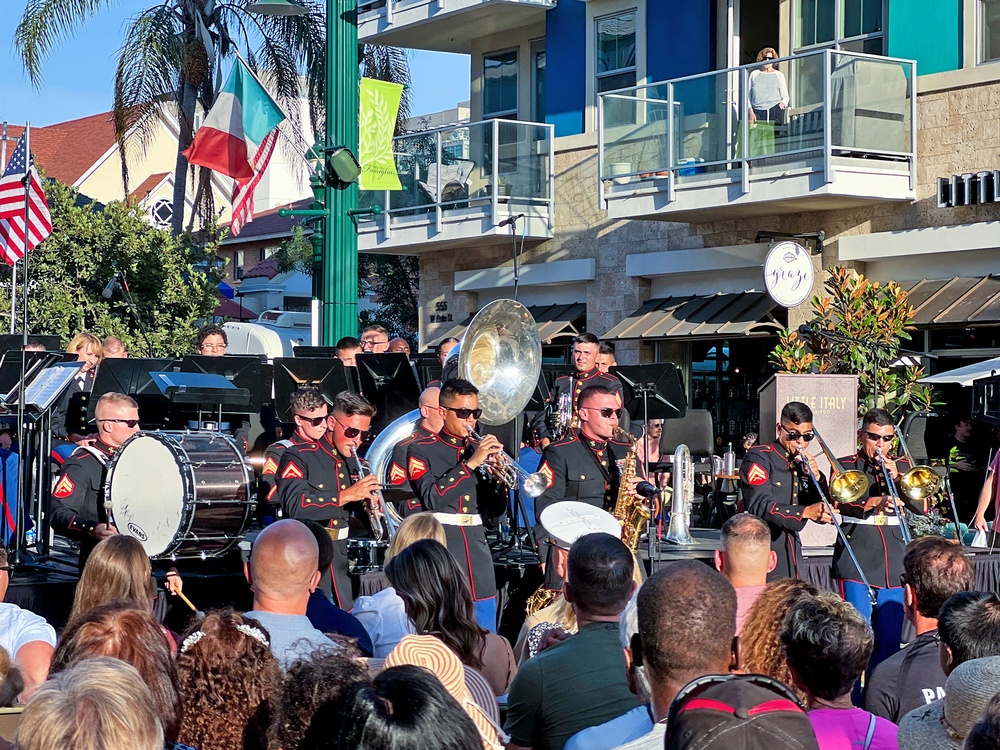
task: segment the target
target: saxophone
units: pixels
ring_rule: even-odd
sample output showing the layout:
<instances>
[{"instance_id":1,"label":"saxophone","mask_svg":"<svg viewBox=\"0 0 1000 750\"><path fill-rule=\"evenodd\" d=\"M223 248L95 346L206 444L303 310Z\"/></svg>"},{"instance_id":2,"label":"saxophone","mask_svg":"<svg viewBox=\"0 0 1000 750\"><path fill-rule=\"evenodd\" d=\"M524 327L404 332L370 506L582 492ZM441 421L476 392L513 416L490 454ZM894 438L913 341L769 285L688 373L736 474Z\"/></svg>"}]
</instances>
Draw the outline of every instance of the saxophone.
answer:
<instances>
[{"instance_id":1,"label":"saxophone","mask_svg":"<svg viewBox=\"0 0 1000 750\"><path fill-rule=\"evenodd\" d=\"M616 437L623 437L629 442L630 448L626 455L621 472L618 494L612 514L620 522L622 529L621 539L633 553L638 549L640 537L652 515L652 511L644 502L633 497L629 490L630 481L637 475L637 439L628 432L620 428L616 428L615 433Z\"/></svg>"},{"instance_id":2,"label":"saxophone","mask_svg":"<svg viewBox=\"0 0 1000 750\"><path fill-rule=\"evenodd\" d=\"M525 610L526 617L529 617L538 611L552 604L560 594L560 590L545 588L544 582L535 592L530 595L526 601Z\"/></svg>"}]
</instances>

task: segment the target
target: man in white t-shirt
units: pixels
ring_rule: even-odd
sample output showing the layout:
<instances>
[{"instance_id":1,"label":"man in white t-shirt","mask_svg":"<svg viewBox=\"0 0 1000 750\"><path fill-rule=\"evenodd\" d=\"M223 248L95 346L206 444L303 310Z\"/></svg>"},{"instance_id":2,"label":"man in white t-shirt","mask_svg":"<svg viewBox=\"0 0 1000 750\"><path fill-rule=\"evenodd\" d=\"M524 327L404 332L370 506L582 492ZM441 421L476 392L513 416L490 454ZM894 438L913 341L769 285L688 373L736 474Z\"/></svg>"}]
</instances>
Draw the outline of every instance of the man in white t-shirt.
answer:
<instances>
[{"instance_id":1,"label":"man in white t-shirt","mask_svg":"<svg viewBox=\"0 0 1000 750\"><path fill-rule=\"evenodd\" d=\"M46 680L56 644L56 634L54 628L43 618L16 605L3 602L9 583L9 568L6 549L0 548L0 647L7 651L15 665L20 671L24 680L24 689L19 700L24 703L39 685Z\"/></svg>"}]
</instances>

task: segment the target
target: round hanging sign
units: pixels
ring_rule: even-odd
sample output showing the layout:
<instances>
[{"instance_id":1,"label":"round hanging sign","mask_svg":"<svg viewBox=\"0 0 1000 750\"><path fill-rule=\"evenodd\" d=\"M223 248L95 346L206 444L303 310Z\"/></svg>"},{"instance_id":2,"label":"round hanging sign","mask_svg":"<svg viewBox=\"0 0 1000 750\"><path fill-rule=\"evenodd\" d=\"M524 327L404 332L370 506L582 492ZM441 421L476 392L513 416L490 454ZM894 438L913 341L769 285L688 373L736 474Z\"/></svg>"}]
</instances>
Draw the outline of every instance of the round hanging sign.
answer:
<instances>
[{"instance_id":1,"label":"round hanging sign","mask_svg":"<svg viewBox=\"0 0 1000 750\"><path fill-rule=\"evenodd\" d=\"M796 307L808 299L812 291L815 275L815 271L810 254L802 245L791 241L783 241L774 245L767 254L764 265L764 283L769 294L775 302L787 308Z\"/></svg>"}]
</instances>

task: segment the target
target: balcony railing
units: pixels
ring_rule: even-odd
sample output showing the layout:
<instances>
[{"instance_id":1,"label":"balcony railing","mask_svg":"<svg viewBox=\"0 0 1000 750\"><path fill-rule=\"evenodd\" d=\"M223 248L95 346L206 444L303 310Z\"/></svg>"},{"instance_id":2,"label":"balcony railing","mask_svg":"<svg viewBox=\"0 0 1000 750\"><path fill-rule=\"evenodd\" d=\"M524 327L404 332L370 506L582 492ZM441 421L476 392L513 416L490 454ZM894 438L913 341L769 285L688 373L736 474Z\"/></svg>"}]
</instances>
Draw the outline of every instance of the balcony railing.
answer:
<instances>
[{"instance_id":1,"label":"balcony railing","mask_svg":"<svg viewBox=\"0 0 1000 750\"><path fill-rule=\"evenodd\" d=\"M400 191L360 191L359 207L378 207L381 212L359 223L359 246L362 251L413 252L441 247L443 242L466 244L481 237L509 237L509 228L497 226L504 220L522 214L515 231L529 238L551 238L554 225L553 195L554 191L553 125L503 120L489 120L403 135L394 140L396 164L402 187Z\"/></svg>"},{"instance_id":2,"label":"balcony railing","mask_svg":"<svg viewBox=\"0 0 1000 750\"><path fill-rule=\"evenodd\" d=\"M610 208L616 198L626 199L644 192L659 193L651 214L718 209L710 203L747 204L809 197L820 198L845 166L859 175L866 171L876 175L868 189L884 187L886 176L894 182L885 199L913 198L916 181L916 62L834 50L820 50L774 61L776 74L757 63L603 94L599 101L599 165L601 206ZM802 195L774 190L776 178L819 172L822 178L800 181ZM724 189L692 199L683 193L702 191L714 184ZM783 92L788 99L768 108Z\"/></svg>"}]
</instances>

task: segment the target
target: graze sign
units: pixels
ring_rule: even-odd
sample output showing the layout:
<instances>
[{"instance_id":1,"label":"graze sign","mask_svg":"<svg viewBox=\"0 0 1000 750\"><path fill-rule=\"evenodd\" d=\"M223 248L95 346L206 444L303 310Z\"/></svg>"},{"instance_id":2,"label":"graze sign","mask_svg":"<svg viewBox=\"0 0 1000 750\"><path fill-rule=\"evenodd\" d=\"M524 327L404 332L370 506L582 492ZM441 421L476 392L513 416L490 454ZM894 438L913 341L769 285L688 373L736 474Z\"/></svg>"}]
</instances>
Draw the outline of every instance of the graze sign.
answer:
<instances>
[{"instance_id":1,"label":"graze sign","mask_svg":"<svg viewBox=\"0 0 1000 750\"><path fill-rule=\"evenodd\" d=\"M815 272L809 252L800 244L789 241L783 241L774 245L769 251L764 264L764 283L769 294L775 302L785 307L795 307L807 300L812 291Z\"/></svg>"}]
</instances>

